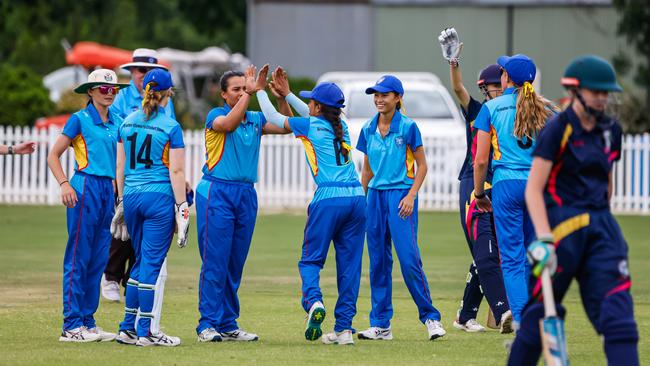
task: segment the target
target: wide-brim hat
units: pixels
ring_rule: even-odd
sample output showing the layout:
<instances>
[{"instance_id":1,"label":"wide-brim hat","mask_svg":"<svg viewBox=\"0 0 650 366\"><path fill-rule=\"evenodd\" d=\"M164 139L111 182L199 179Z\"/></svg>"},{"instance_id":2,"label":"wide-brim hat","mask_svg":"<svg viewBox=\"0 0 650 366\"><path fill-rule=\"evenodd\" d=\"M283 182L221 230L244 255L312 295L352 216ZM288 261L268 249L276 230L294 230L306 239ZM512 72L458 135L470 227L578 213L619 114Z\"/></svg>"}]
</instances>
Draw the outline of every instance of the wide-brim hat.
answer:
<instances>
[{"instance_id":1,"label":"wide-brim hat","mask_svg":"<svg viewBox=\"0 0 650 366\"><path fill-rule=\"evenodd\" d=\"M115 72L111 70L107 69L97 69L90 73L88 76L87 82L81 84L74 89L74 93L85 94L87 90L97 86L105 85L109 85L116 86L122 88L128 87L131 84L125 83L119 83L118 78Z\"/></svg>"},{"instance_id":2,"label":"wide-brim hat","mask_svg":"<svg viewBox=\"0 0 650 366\"><path fill-rule=\"evenodd\" d=\"M132 67L140 67L157 68L161 68L167 70L167 67L159 63L158 55L156 50L143 48L139 48L134 50L132 58L132 62L121 65L120 68L129 70Z\"/></svg>"}]
</instances>

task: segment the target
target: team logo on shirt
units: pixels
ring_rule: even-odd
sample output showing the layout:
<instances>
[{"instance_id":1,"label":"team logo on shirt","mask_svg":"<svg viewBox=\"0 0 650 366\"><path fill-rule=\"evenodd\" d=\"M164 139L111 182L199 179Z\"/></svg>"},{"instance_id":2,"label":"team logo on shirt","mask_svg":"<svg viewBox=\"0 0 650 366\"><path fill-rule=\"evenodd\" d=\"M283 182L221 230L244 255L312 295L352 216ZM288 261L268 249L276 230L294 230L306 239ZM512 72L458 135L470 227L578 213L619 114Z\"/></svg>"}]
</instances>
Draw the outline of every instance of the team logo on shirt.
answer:
<instances>
[{"instance_id":1,"label":"team logo on shirt","mask_svg":"<svg viewBox=\"0 0 650 366\"><path fill-rule=\"evenodd\" d=\"M114 81L113 80L113 79L112 75L107 73L107 74L104 75L104 77L105 81L110 82Z\"/></svg>"},{"instance_id":2,"label":"team logo on shirt","mask_svg":"<svg viewBox=\"0 0 650 366\"><path fill-rule=\"evenodd\" d=\"M624 259L619 262L618 269L620 274L624 277L629 277L629 270L627 260Z\"/></svg>"},{"instance_id":3,"label":"team logo on shirt","mask_svg":"<svg viewBox=\"0 0 650 366\"><path fill-rule=\"evenodd\" d=\"M395 139L395 143L398 147L402 147L404 145L405 141L404 137L402 136L397 136Z\"/></svg>"}]
</instances>

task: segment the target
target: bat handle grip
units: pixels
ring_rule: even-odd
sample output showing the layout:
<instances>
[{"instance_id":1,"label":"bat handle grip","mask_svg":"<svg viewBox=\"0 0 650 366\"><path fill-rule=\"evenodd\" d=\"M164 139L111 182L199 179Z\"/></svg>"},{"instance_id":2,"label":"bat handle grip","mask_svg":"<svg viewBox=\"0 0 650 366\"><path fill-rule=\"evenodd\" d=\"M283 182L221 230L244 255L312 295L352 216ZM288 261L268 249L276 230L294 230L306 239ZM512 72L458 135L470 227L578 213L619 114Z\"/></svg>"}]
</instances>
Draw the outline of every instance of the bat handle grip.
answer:
<instances>
[{"instance_id":1,"label":"bat handle grip","mask_svg":"<svg viewBox=\"0 0 650 366\"><path fill-rule=\"evenodd\" d=\"M545 317L553 317L557 316L551 278L548 268L544 268L541 275L542 286L543 298L545 313Z\"/></svg>"}]
</instances>

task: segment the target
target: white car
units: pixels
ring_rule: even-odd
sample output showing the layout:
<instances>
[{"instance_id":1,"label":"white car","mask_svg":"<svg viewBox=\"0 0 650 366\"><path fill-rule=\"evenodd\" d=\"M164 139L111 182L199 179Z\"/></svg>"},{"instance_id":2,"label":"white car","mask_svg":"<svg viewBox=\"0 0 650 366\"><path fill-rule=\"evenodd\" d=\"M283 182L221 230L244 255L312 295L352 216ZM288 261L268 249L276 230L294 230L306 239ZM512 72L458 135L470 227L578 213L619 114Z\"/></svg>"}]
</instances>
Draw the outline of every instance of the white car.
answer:
<instances>
[{"instance_id":1,"label":"white car","mask_svg":"<svg viewBox=\"0 0 650 366\"><path fill-rule=\"evenodd\" d=\"M453 139L463 137L465 133L465 126L462 117L451 96L438 77L428 72L328 72L319 77L318 82L334 82L341 88L345 96L344 119L348 125L353 146L355 146L361 129L365 123L377 113L372 96L365 94L366 88L373 86L380 77L387 74L394 75L402 81L405 92L403 98L403 107L402 112L417 123L423 137L448 137Z\"/></svg>"}]
</instances>

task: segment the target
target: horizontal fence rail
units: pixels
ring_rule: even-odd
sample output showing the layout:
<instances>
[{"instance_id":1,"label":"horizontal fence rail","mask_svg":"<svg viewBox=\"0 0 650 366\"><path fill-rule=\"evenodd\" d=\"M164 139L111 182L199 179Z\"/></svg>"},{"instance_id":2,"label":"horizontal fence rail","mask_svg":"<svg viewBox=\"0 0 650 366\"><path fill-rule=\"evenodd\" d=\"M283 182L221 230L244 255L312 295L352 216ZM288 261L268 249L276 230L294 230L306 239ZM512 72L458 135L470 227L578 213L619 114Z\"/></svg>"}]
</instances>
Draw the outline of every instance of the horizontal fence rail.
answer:
<instances>
[{"instance_id":1,"label":"horizontal fence rail","mask_svg":"<svg viewBox=\"0 0 650 366\"><path fill-rule=\"evenodd\" d=\"M37 143L36 153L29 155L0 155L0 203L11 204L43 204L52 205L60 203L59 186L47 167L47 153L60 133L59 129L39 129L27 127L0 127L0 144L11 144L31 140ZM263 136L258 171L259 180L256 185L260 209L293 209L306 207L310 200L316 187L311 177L305 158L302 143L290 136ZM458 173L464 157L465 149L464 137L453 138L445 137L423 137L429 173L419 193L419 207L424 210L456 210L458 206ZM614 186L611 205L614 212L625 213L650 214L650 133L641 135L624 135L622 155L613 172ZM195 187L202 175L201 170L205 160L204 134L202 130L185 130L184 135L186 146L186 179ZM61 158L62 165L70 177L74 168L74 157L71 147ZM356 150L351 155L359 172L364 155Z\"/></svg>"}]
</instances>

